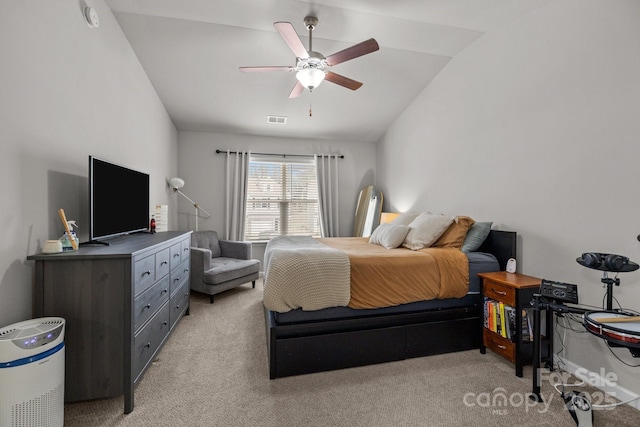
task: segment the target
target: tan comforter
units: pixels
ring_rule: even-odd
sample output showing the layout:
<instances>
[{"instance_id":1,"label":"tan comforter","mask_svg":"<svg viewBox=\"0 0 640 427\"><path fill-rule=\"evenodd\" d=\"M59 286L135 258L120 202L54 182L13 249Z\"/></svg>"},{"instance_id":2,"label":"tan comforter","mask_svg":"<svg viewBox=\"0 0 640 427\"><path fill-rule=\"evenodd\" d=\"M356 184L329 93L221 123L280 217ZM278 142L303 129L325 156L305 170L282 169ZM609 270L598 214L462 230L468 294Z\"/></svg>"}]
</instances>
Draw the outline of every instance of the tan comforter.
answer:
<instances>
[{"instance_id":1,"label":"tan comforter","mask_svg":"<svg viewBox=\"0 0 640 427\"><path fill-rule=\"evenodd\" d=\"M334 238L314 239L308 238L287 238L270 242L265 253L264 305L270 310L284 312L297 308L308 310L347 305L353 308L378 308L425 300L463 297L468 292L469 278L467 257L460 250L447 248L429 248L417 251L401 248L388 250L378 245L368 243L368 238Z\"/></svg>"},{"instance_id":2,"label":"tan comforter","mask_svg":"<svg viewBox=\"0 0 640 427\"><path fill-rule=\"evenodd\" d=\"M402 248L388 249L378 245L368 243L368 238L326 238L318 240L328 246L348 254L351 266L351 296L348 306L354 308L373 308L391 306L423 300L464 297L468 291L469 280L468 261L466 255L456 248L430 248L414 251Z\"/></svg>"}]
</instances>

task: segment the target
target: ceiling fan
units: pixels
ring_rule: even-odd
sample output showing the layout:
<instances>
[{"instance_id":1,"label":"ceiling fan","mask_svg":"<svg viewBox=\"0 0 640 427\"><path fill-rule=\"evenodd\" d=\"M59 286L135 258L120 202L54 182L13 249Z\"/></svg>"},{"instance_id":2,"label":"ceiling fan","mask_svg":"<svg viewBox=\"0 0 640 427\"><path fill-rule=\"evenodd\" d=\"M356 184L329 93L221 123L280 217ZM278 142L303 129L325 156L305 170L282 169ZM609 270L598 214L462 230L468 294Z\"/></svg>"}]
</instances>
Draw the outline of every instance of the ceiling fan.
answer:
<instances>
[{"instance_id":1,"label":"ceiling fan","mask_svg":"<svg viewBox=\"0 0 640 427\"><path fill-rule=\"evenodd\" d=\"M312 32L318 23L317 17L307 16L304 20L305 25L309 32L309 50L305 49L303 44L291 23L287 22L274 22L275 27L296 56L296 66L274 66L240 67L240 71L247 72L279 71L296 72L297 81L288 98L299 97L305 88L311 91L320 85L321 81L326 80L352 90L356 90L361 87L362 83L330 71L330 67L341 63L379 50L379 44L372 38L326 57L312 49Z\"/></svg>"}]
</instances>

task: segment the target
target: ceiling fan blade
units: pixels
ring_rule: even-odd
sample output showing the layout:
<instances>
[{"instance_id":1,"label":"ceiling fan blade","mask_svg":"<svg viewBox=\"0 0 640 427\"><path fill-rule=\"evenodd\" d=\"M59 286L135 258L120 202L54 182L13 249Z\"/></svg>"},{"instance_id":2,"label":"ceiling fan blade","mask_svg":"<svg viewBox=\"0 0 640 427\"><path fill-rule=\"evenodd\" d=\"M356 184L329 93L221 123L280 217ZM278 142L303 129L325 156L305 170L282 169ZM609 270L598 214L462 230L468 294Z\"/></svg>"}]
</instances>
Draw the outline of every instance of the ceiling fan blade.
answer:
<instances>
[{"instance_id":1,"label":"ceiling fan blade","mask_svg":"<svg viewBox=\"0 0 640 427\"><path fill-rule=\"evenodd\" d=\"M307 51L294 28L292 24L288 22L275 22L274 25L277 30L284 39L294 53L296 57L301 58L308 58L309 56Z\"/></svg>"},{"instance_id":2,"label":"ceiling fan blade","mask_svg":"<svg viewBox=\"0 0 640 427\"><path fill-rule=\"evenodd\" d=\"M289 98L296 98L300 96L304 90L306 88L298 81L296 81L296 84L289 95Z\"/></svg>"},{"instance_id":3,"label":"ceiling fan blade","mask_svg":"<svg viewBox=\"0 0 640 427\"><path fill-rule=\"evenodd\" d=\"M356 90L364 84L354 80L332 72L328 71L325 76L326 80L344 87L352 90Z\"/></svg>"},{"instance_id":4,"label":"ceiling fan blade","mask_svg":"<svg viewBox=\"0 0 640 427\"><path fill-rule=\"evenodd\" d=\"M255 67L239 67L240 71L247 72L254 72L275 71L290 71L295 68L294 67L288 66L259 66Z\"/></svg>"},{"instance_id":5,"label":"ceiling fan blade","mask_svg":"<svg viewBox=\"0 0 640 427\"><path fill-rule=\"evenodd\" d=\"M326 57L326 61L328 65L332 66L379 50L379 45L375 39L372 38L370 39L350 47Z\"/></svg>"}]
</instances>

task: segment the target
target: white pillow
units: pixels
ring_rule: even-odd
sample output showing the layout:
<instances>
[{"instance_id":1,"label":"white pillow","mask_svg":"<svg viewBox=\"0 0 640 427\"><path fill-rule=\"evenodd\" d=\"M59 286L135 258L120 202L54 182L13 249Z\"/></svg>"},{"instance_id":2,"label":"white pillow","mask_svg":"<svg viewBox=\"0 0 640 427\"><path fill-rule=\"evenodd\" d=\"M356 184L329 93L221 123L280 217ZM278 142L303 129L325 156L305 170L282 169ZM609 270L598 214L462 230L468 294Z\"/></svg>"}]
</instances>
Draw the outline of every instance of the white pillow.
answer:
<instances>
[{"instance_id":1,"label":"white pillow","mask_svg":"<svg viewBox=\"0 0 640 427\"><path fill-rule=\"evenodd\" d=\"M369 243L378 244L388 249L397 248L402 244L409 231L409 227L405 225L397 225L389 223L387 224L381 224L375 229L370 238Z\"/></svg>"},{"instance_id":2,"label":"white pillow","mask_svg":"<svg viewBox=\"0 0 640 427\"><path fill-rule=\"evenodd\" d=\"M412 212L404 212L406 213L402 213L393 220L392 219L391 224L398 225L404 225L408 226L419 214L420 213Z\"/></svg>"},{"instance_id":3,"label":"white pillow","mask_svg":"<svg viewBox=\"0 0 640 427\"><path fill-rule=\"evenodd\" d=\"M409 226L410 230L405 239L402 246L412 250L417 250L432 246L445 231L454 220L453 216L438 214L422 213L412 221Z\"/></svg>"}]
</instances>

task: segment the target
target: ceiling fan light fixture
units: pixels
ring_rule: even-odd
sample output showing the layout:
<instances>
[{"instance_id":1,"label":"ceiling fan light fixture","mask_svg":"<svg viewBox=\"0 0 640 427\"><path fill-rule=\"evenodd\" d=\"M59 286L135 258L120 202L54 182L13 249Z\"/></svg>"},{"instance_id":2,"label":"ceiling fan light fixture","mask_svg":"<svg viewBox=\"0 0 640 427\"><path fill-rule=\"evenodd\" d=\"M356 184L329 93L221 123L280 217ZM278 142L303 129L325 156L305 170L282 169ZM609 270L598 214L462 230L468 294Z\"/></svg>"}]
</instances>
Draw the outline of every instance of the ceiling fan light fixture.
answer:
<instances>
[{"instance_id":1,"label":"ceiling fan light fixture","mask_svg":"<svg viewBox=\"0 0 640 427\"><path fill-rule=\"evenodd\" d=\"M321 70L317 68L310 67L301 70L296 73L296 77L299 82L307 89L311 90L319 86L325 77L325 73Z\"/></svg>"}]
</instances>

